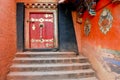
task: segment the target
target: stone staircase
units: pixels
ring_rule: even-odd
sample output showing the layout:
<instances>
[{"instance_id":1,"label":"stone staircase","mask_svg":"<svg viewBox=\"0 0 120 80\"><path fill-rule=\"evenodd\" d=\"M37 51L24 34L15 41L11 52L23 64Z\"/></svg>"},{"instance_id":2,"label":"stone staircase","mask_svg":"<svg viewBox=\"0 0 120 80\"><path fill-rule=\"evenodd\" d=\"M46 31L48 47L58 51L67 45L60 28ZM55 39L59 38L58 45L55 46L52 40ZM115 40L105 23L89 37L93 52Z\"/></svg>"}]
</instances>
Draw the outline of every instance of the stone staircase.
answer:
<instances>
[{"instance_id":1,"label":"stone staircase","mask_svg":"<svg viewBox=\"0 0 120 80\"><path fill-rule=\"evenodd\" d=\"M78 56L73 52L25 52L21 53L17 53L15 59L13 60L13 64L10 68L10 71L8 75L7 76L7 80L99 80L96 77L95 72L91 67L90 63L89 63L87 58L82 56Z\"/></svg>"}]
</instances>

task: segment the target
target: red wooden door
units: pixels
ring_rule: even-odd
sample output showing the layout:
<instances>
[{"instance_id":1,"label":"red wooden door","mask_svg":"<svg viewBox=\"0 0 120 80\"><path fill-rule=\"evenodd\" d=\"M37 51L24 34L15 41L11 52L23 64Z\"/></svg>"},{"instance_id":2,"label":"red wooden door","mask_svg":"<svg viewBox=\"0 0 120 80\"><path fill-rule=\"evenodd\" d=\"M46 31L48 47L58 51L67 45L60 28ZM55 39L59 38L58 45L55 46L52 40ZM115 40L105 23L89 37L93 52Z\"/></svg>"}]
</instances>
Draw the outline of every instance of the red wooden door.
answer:
<instances>
[{"instance_id":1,"label":"red wooden door","mask_svg":"<svg viewBox=\"0 0 120 80\"><path fill-rule=\"evenodd\" d=\"M49 48L54 48L54 18L53 13L30 13L30 17L29 32L29 36L30 40L29 38L30 41L29 42L30 46L29 47L33 49L37 49L44 48L42 49Z\"/></svg>"}]
</instances>

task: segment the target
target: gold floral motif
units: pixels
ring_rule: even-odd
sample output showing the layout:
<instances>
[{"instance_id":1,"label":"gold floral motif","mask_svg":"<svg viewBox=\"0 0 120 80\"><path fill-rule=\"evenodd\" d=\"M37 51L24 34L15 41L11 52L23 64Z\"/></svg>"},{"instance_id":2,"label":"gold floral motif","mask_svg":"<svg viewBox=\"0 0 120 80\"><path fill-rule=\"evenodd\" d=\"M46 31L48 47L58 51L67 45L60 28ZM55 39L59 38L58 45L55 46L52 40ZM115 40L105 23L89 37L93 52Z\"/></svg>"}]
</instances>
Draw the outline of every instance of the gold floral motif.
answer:
<instances>
[{"instance_id":1,"label":"gold floral motif","mask_svg":"<svg viewBox=\"0 0 120 80\"><path fill-rule=\"evenodd\" d=\"M53 39L31 39L31 42L41 42L39 43L48 42L53 42Z\"/></svg>"},{"instance_id":2,"label":"gold floral motif","mask_svg":"<svg viewBox=\"0 0 120 80\"><path fill-rule=\"evenodd\" d=\"M45 14L45 18L52 17L54 16L51 14Z\"/></svg>"},{"instance_id":3,"label":"gold floral motif","mask_svg":"<svg viewBox=\"0 0 120 80\"><path fill-rule=\"evenodd\" d=\"M32 29L33 30L37 29L36 28L35 24L33 24Z\"/></svg>"},{"instance_id":4,"label":"gold floral motif","mask_svg":"<svg viewBox=\"0 0 120 80\"><path fill-rule=\"evenodd\" d=\"M31 39L31 42L35 42L35 40L33 39Z\"/></svg>"},{"instance_id":5,"label":"gold floral motif","mask_svg":"<svg viewBox=\"0 0 120 80\"><path fill-rule=\"evenodd\" d=\"M53 22L53 18L49 19L40 18L38 19L31 18L31 19L27 21L32 22L42 22L40 23L45 22Z\"/></svg>"},{"instance_id":6,"label":"gold floral motif","mask_svg":"<svg viewBox=\"0 0 120 80\"><path fill-rule=\"evenodd\" d=\"M46 47L52 47L54 45L52 44L46 43Z\"/></svg>"}]
</instances>

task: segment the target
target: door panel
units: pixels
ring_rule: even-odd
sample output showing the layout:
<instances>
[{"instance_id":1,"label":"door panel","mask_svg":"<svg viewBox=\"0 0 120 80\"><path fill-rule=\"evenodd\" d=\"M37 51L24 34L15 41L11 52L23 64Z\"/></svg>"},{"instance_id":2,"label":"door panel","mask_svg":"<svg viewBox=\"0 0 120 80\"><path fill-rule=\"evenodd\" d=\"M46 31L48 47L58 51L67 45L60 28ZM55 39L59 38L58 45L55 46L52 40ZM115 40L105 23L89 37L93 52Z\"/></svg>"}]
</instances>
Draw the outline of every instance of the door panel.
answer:
<instances>
[{"instance_id":1,"label":"door panel","mask_svg":"<svg viewBox=\"0 0 120 80\"><path fill-rule=\"evenodd\" d=\"M29 47L33 49L48 48L54 48L54 17L53 13L30 13L29 16L30 20L29 27L29 36L30 40L29 38L29 45L30 43Z\"/></svg>"}]
</instances>

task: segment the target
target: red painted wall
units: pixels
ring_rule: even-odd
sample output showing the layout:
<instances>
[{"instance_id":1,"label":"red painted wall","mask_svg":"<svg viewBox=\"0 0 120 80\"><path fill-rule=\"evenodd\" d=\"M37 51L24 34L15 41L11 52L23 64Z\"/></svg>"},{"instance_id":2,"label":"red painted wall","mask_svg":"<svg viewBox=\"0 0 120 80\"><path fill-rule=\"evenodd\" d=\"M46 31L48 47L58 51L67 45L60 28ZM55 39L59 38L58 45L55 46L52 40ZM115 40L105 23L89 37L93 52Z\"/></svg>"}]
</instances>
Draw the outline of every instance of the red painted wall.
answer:
<instances>
[{"instance_id":1,"label":"red painted wall","mask_svg":"<svg viewBox=\"0 0 120 80\"><path fill-rule=\"evenodd\" d=\"M98 22L100 17L100 13L102 12L103 8L102 9L100 9L103 5L103 1L104 3L104 5L108 3L109 0L105 2L105 0L101 0L98 4L97 6L97 10L100 10L98 11L97 11L97 15L94 17L89 16L88 12L85 12L84 16L83 17L83 24L80 26L84 26L84 22L86 18L89 18L91 22L92 28L91 27L91 31L89 35L90 36L84 36L86 35L82 34L83 40L90 42L91 44L97 46L101 46L103 48L108 48L116 50L120 50L120 45L117 44L120 44L120 37L117 35L120 34L120 29L119 31L120 26L119 28L120 22L119 24L120 18L120 13L119 8L120 10L120 5L111 4L105 7L104 8L106 8L110 10L114 20L113 19L113 23L112 27L109 32L105 35L102 33L101 32L99 28ZM84 33L84 32L83 28L85 27L82 27L82 33Z\"/></svg>"},{"instance_id":2,"label":"red painted wall","mask_svg":"<svg viewBox=\"0 0 120 80\"><path fill-rule=\"evenodd\" d=\"M16 7L15 0L0 0L0 80L5 80L5 77L9 69L8 69L11 63L11 59L12 60L14 55L16 51Z\"/></svg>"},{"instance_id":3,"label":"red painted wall","mask_svg":"<svg viewBox=\"0 0 120 80\"><path fill-rule=\"evenodd\" d=\"M81 28L79 23L77 23L77 19L75 18L77 18L76 13L76 11L73 11L72 14L73 21L75 33L77 42L78 50L80 54L82 50L80 49L82 49L81 42L82 38L81 40Z\"/></svg>"},{"instance_id":4,"label":"red painted wall","mask_svg":"<svg viewBox=\"0 0 120 80\"><path fill-rule=\"evenodd\" d=\"M118 74L119 68L120 66L116 67L115 67L116 65L111 62L113 62L117 63L118 66L120 62L120 35L119 37L120 33L120 4L115 4L111 3L108 5L107 4L111 1L109 0L100 0L97 5L96 12L97 10L97 13L95 17L90 16L88 13L88 11L85 12L83 16L83 20L82 24L75 23L75 13L73 13L74 27L79 29L75 29L77 38L77 40L79 48L79 52L84 53L82 54L89 58L90 62L92 63L93 67L96 71L100 80L113 80L120 79L120 75ZM100 17L100 15L104 8L106 8L110 10L113 17L113 21L112 26L110 30L106 35L101 32L99 28L98 22ZM84 28L86 18L89 18L91 23L91 30L89 35L87 36L85 35ZM106 4L107 6L105 6Z\"/></svg>"}]
</instances>

